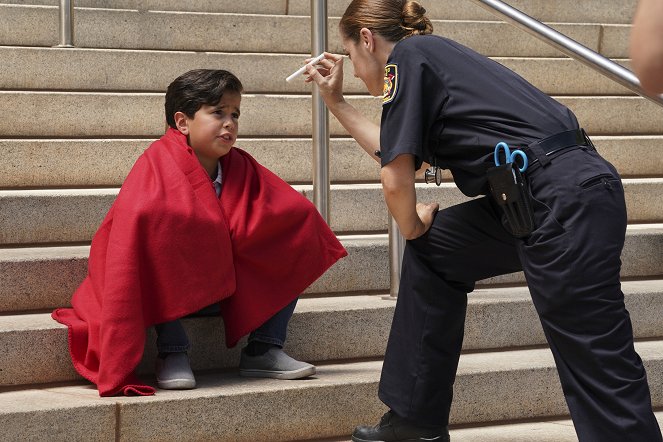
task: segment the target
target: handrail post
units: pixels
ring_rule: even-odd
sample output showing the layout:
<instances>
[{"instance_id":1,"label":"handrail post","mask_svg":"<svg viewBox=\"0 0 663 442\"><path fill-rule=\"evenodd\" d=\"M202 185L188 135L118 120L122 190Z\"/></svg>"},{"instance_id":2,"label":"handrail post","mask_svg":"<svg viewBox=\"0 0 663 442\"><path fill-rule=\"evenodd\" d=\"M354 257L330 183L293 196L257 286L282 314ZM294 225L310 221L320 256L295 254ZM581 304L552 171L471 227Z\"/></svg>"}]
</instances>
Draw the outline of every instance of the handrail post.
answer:
<instances>
[{"instance_id":1,"label":"handrail post","mask_svg":"<svg viewBox=\"0 0 663 442\"><path fill-rule=\"evenodd\" d=\"M318 85L313 82L312 97L313 166L313 199L316 207L325 221L329 223L330 216L329 207L329 190L330 186L329 171L329 120L328 111L320 95ZM398 294L403 253L405 244L404 239L400 234L397 224L391 215L389 215L389 255L390 277L390 294L386 299L395 299ZM327 50L327 0L311 0L311 26L312 56L315 56Z\"/></svg>"},{"instance_id":2,"label":"handrail post","mask_svg":"<svg viewBox=\"0 0 663 442\"><path fill-rule=\"evenodd\" d=\"M389 256L390 278L390 292L389 296L385 296L384 299L396 299L399 292L400 278L402 267L403 254L405 246L405 240L400 233L398 226L394 218L389 213L389 223L388 227L389 243Z\"/></svg>"},{"instance_id":3,"label":"handrail post","mask_svg":"<svg viewBox=\"0 0 663 442\"><path fill-rule=\"evenodd\" d=\"M59 15L59 38L60 44L56 47L65 47L69 48L74 47L73 43L74 39L74 29L73 25L74 17L74 13L73 0L60 0Z\"/></svg>"},{"instance_id":4,"label":"handrail post","mask_svg":"<svg viewBox=\"0 0 663 442\"><path fill-rule=\"evenodd\" d=\"M312 124L313 146L313 202L325 221L330 223L329 202L330 185L329 170L329 120L328 111L321 97L318 86L313 81L312 96ZM315 56L327 50L327 0L311 0L311 38L312 56Z\"/></svg>"}]
</instances>

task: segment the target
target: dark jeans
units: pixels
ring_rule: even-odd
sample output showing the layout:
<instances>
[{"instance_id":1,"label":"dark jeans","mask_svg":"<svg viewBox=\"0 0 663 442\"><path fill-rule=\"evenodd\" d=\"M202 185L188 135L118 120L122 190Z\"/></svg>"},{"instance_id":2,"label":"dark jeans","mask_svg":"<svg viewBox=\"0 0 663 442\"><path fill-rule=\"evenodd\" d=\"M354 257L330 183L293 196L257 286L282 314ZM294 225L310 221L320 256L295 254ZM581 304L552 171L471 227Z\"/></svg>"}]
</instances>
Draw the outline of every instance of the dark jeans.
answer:
<instances>
[{"instance_id":1,"label":"dark jeans","mask_svg":"<svg viewBox=\"0 0 663 442\"><path fill-rule=\"evenodd\" d=\"M622 442L627 441L661 441L661 433L653 413L645 369L633 345L632 325L624 303L619 277L627 219L622 185L616 170L593 150L577 148L554 158L550 164L526 172L531 185L536 229L530 236L521 240L513 239L502 226L500 213L492 201L484 197L444 209L437 214L429 233L406 244L398 299L385 358L379 390L380 399L398 414L425 425L448 425L454 382L462 345L468 293L472 291L477 280L523 270L546 337L555 360L566 400L580 441Z\"/></svg>"},{"instance_id":2,"label":"dark jeans","mask_svg":"<svg viewBox=\"0 0 663 442\"><path fill-rule=\"evenodd\" d=\"M249 342L254 341L273 344L283 347L286 339L287 327L290 319L294 311L298 298L278 312L258 328L249 334ZM190 343L183 327L179 320L176 320L155 325L155 329L157 334L157 349L159 353L178 352L186 351L190 349ZM213 315L221 313L219 304L214 304L203 309L198 313L202 315Z\"/></svg>"}]
</instances>

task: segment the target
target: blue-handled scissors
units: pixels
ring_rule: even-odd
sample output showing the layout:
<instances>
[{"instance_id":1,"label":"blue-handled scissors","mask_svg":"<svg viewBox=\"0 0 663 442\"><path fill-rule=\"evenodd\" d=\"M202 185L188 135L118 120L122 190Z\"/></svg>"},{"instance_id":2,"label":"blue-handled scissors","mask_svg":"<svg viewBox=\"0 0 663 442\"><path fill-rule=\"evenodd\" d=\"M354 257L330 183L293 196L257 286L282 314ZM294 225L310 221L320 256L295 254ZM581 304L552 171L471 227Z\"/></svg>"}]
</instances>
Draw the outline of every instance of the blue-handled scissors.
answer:
<instances>
[{"instance_id":1,"label":"blue-handled scissors","mask_svg":"<svg viewBox=\"0 0 663 442\"><path fill-rule=\"evenodd\" d=\"M523 160L523 165L518 167L521 173L527 169L528 165L528 158L526 154L520 149L515 149L512 153L508 145L504 142L499 142L496 146L494 152L494 160L496 167L501 165L499 152L504 151L506 163L514 163L517 156Z\"/></svg>"}]
</instances>

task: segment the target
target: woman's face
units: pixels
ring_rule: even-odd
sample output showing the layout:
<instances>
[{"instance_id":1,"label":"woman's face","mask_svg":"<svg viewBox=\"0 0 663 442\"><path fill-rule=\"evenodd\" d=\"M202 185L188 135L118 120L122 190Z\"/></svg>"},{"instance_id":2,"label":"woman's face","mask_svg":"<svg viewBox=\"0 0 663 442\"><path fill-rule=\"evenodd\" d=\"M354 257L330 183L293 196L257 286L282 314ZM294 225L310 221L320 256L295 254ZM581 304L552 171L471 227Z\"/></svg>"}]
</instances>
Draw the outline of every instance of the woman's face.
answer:
<instances>
[{"instance_id":1,"label":"woman's face","mask_svg":"<svg viewBox=\"0 0 663 442\"><path fill-rule=\"evenodd\" d=\"M380 96L383 94L384 72L384 63L379 60L375 51L371 49L374 43L374 40L367 41L364 35L360 35L359 41L355 42L351 39L342 36L342 42L344 50L350 59L352 63L354 71L354 76L360 79L364 82L369 93L374 96Z\"/></svg>"}]
</instances>

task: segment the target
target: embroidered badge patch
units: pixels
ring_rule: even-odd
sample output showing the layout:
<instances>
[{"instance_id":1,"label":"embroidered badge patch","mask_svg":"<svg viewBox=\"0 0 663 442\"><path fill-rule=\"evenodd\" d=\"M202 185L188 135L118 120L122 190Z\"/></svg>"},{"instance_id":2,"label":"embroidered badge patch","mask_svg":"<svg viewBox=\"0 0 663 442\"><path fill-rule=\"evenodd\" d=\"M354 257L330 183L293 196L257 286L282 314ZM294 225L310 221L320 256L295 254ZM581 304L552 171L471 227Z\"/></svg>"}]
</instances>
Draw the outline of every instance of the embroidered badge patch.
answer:
<instances>
[{"instance_id":1,"label":"embroidered badge patch","mask_svg":"<svg viewBox=\"0 0 663 442\"><path fill-rule=\"evenodd\" d=\"M383 104L389 103L395 98L398 88L398 81L397 64L389 64L385 66L385 71L383 91Z\"/></svg>"}]
</instances>

